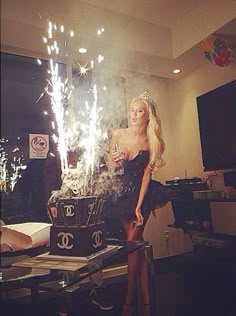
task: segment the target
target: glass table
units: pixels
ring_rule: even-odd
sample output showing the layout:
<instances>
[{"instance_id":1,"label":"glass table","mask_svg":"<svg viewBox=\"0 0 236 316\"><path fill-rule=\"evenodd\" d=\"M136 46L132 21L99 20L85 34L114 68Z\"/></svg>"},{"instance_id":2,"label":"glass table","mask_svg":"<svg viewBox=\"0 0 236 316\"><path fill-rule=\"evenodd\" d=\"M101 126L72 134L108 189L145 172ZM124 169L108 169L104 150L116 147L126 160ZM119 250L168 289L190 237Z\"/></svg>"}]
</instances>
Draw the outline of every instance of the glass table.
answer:
<instances>
[{"instance_id":1,"label":"glass table","mask_svg":"<svg viewBox=\"0 0 236 316\"><path fill-rule=\"evenodd\" d=\"M48 291L58 293L58 292L67 294L72 293L79 288L79 283L83 280L91 276L95 273L113 265L116 265L127 259L127 256L133 252L142 250L144 251L147 265L148 279L148 286L150 295L151 315L155 315L155 296L154 273L153 258L152 247L149 242L143 241L125 241L113 239L107 241L111 251L98 256L97 258L87 260L86 262L69 261L57 260L51 260L45 257L46 259L42 260L41 256L31 257L12 263L12 266L1 268L0 283L1 291L7 291L19 288L27 288L31 289L31 297L33 301L38 299L40 290Z\"/></svg>"}]
</instances>

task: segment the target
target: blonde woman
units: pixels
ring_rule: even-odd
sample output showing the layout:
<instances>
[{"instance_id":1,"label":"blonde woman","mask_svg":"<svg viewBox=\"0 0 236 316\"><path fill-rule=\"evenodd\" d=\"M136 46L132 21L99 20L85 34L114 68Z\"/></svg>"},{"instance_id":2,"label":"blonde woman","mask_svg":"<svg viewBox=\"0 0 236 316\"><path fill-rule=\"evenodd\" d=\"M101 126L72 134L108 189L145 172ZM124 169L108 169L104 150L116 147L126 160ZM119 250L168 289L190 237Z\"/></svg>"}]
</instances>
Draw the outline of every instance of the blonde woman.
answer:
<instances>
[{"instance_id":1,"label":"blonde woman","mask_svg":"<svg viewBox=\"0 0 236 316\"><path fill-rule=\"evenodd\" d=\"M164 202L159 195L160 189L163 186L158 182L151 179L152 173L156 171L165 164L162 157L165 148L165 144L162 138L161 122L155 102L151 98L148 92L144 92L137 98L132 101L130 107L130 128L115 130L111 139L109 159L108 164L111 169L123 169L123 174L122 179L123 189L121 194L117 200L112 202L111 206L105 209L110 209L110 216L118 217L123 225L128 240L142 240L142 235L151 211L161 206ZM146 315L150 315L150 299L147 284L147 272L145 264L144 252L135 252L129 255L128 262L128 289L122 315L132 315L133 311L133 307L136 291L136 283L139 276L140 279L145 308Z\"/></svg>"}]
</instances>

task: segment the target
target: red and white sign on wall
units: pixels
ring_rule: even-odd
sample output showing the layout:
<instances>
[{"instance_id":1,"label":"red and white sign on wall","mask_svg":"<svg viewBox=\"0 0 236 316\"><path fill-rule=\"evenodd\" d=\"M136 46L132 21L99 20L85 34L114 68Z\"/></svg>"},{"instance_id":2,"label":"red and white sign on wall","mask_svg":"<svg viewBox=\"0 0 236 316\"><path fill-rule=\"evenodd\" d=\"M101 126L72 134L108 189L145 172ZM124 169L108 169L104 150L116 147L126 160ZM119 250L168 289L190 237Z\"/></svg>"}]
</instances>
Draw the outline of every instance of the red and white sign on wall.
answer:
<instances>
[{"instance_id":1,"label":"red and white sign on wall","mask_svg":"<svg viewBox=\"0 0 236 316\"><path fill-rule=\"evenodd\" d=\"M46 159L49 148L49 136L44 134L29 134L29 158L32 159Z\"/></svg>"}]
</instances>

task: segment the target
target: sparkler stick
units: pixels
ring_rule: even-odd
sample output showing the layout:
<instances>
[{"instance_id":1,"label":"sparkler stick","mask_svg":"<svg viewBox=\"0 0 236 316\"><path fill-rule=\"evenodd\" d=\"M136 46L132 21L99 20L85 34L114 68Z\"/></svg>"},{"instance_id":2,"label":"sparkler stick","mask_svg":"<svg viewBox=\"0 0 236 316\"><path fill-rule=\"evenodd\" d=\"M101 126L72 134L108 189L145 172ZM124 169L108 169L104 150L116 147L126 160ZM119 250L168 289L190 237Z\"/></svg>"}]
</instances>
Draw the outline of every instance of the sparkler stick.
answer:
<instances>
[{"instance_id":1,"label":"sparkler stick","mask_svg":"<svg viewBox=\"0 0 236 316\"><path fill-rule=\"evenodd\" d=\"M92 204L90 208L90 211L86 224L87 227L89 225L93 214L93 211L95 207L95 202L93 203Z\"/></svg>"},{"instance_id":2,"label":"sparkler stick","mask_svg":"<svg viewBox=\"0 0 236 316\"><path fill-rule=\"evenodd\" d=\"M99 214L102 202L102 199L99 199L98 205L95 212L95 221L93 222L97 223L98 215Z\"/></svg>"},{"instance_id":3,"label":"sparkler stick","mask_svg":"<svg viewBox=\"0 0 236 316\"><path fill-rule=\"evenodd\" d=\"M101 214L102 216L105 200L101 199L100 199L98 209L97 207L96 217L96 221L95 221L96 223L100 221L101 219Z\"/></svg>"}]
</instances>

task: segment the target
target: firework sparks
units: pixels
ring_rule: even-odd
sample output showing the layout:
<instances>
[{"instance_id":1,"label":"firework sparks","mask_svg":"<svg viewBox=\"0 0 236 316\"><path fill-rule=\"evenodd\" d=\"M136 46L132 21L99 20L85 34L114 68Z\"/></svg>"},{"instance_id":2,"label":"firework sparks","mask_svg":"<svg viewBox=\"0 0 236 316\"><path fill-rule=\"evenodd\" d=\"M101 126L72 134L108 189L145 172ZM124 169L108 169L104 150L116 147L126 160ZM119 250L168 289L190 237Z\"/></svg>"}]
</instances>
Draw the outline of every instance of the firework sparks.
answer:
<instances>
[{"instance_id":1,"label":"firework sparks","mask_svg":"<svg viewBox=\"0 0 236 316\"><path fill-rule=\"evenodd\" d=\"M97 88L95 84L93 88L93 93L94 99L91 115L89 130L89 134L88 145L86 149L87 154L86 167L86 175L88 175L90 169L91 171L91 177L94 173L95 155L96 137L97 117Z\"/></svg>"},{"instance_id":2,"label":"firework sparks","mask_svg":"<svg viewBox=\"0 0 236 316\"><path fill-rule=\"evenodd\" d=\"M47 84L44 91L39 98L38 101L47 93L51 99L52 112L54 113L54 118L52 122L54 132L52 138L57 145L61 160L62 176L63 183L59 195L62 194L62 196L88 194L94 192L95 184L99 183L94 177L97 165L99 167L99 155L97 151L101 149L98 145L100 138L107 138L107 133L103 133L99 125L101 120L102 112L102 107L98 107L98 91L97 84L94 83L92 88L73 87L71 80L76 78L78 84L85 82L84 78L89 77L91 79L91 71L94 67L95 62L100 64L104 61L104 57L101 53L87 64L81 65L73 55L70 46L70 40L76 37L74 31L68 29L62 25L58 27L50 21L48 23L47 35L42 38L49 56L49 68L48 72L49 76ZM56 61L58 57L60 51L60 59L63 55L65 59L71 64L72 60L76 62L78 72L63 81L63 77L60 76L59 65ZM70 152L78 154L76 165L72 163L67 159ZM87 52L86 48L77 49L77 52L85 54ZM97 31L97 35L100 37L104 31L104 27ZM107 189L112 188L111 181L107 181L108 185ZM88 95L88 100L84 100L84 95ZM101 90L106 91L106 85ZM108 180L109 176L107 174L106 179ZM38 59L39 66L41 64ZM63 43L62 48L60 43Z\"/></svg>"},{"instance_id":3,"label":"firework sparks","mask_svg":"<svg viewBox=\"0 0 236 316\"><path fill-rule=\"evenodd\" d=\"M8 139L2 139L0 141L0 154L1 152L0 159L0 191L3 192L9 191L13 191L14 187L17 182L20 177L21 179L22 170L26 170L26 165L24 160L24 156L22 152L20 152L20 149L17 145L16 147L12 149L10 157L6 152L4 146L5 143L8 143ZM17 137L18 141L20 140L20 137Z\"/></svg>"},{"instance_id":4,"label":"firework sparks","mask_svg":"<svg viewBox=\"0 0 236 316\"><path fill-rule=\"evenodd\" d=\"M1 192L5 192L7 189L6 190L7 174L7 160L6 153L3 148L1 144L0 149L1 154L0 159L0 190ZM1 143L5 141L3 140L1 140Z\"/></svg>"},{"instance_id":5,"label":"firework sparks","mask_svg":"<svg viewBox=\"0 0 236 316\"><path fill-rule=\"evenodd\" d=\"M48 92L51 98L51 103L53 112L55 115L56 120L57 124L58 140L58 149L60 154L61 160L61 164L62 170L63 170L68 167L67 154L67 146L65 142L66 137L65 133L64 124L64 104L63 100L65 99L65 83L63 83L60 76L59 77L58 64L54 63L52 59L50 59L50 70L51 78L50 80L51 88Z\"/></svg>"},{"instance_id":6,"label":"firework sparks","mask_svg":"<svg viewBox=\"0 0 236 316\"><path fill-rule=\"evenodd\" d=\"M94 173L94 169L96 156L96 148L97 126L98 121L97 104L98 94L96 85L88 93L92 92L93 96L92 106L87 103L82 112L86 109L89 118L89 122L84 123L83 120L84 115L77 115L77 122L75 117L75 122L71 124L71 116L69 104L69 100L73 92L73 86L68 84L69 81L67 77L63 83L63 81L59 74L59 66L55 59L59 52L63 53L63 50L59 49L59 41L63 42L64 52L64 56L68 58L69 54L68 42L67 38L57 40L55 38L57 28L56 24L53 25L51 21L48 21L47 35L42 38L46 46L47 52L50 57L49 68L49 76L48 83L44 91L40 96L37 102L47 93L50 96L52 109L55 117L55 122L52 120L52 128L57 130L57 135L53 132L53 138L58 147L61 160L61 166L63 174L68 174L69 165L68 158L68 151L74 148L74 144L78 136L78 128L82 131L80 146L84 149L78 165L82 170L84 167L86 174L86 179L90 179ZM79 71L78 70L79 77L88 75L88 71L94 67L94 60L90 62L91 67L81 65L77 60L73 57L78 67ZM59 33L64 35L69 34L69 38L73 38L75 35L73 30L67 31L64 25L59 26ZM86 53L88 49L84 48L79 50L80 53ZM98 58L100 63L104 58L101 54ZM37 61L40 66L43 63L38 59ZM103 27L100 32L104 32ZM89 187L86 183L84 187ZM74 178L76 172L74 170ZM77 172L79 177L80 172ZM43 111L45 115L47 112Z\"/></svg>"}]
</instances>

